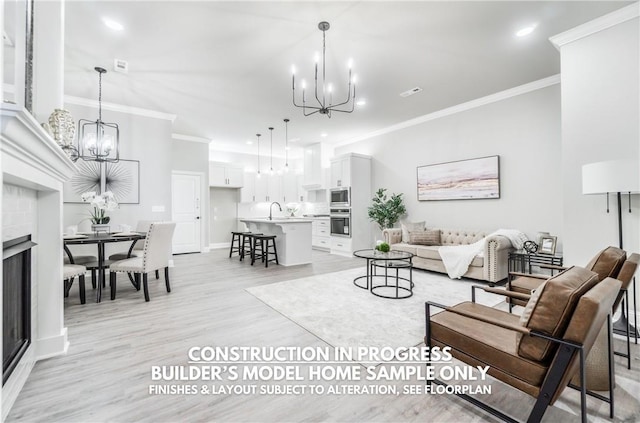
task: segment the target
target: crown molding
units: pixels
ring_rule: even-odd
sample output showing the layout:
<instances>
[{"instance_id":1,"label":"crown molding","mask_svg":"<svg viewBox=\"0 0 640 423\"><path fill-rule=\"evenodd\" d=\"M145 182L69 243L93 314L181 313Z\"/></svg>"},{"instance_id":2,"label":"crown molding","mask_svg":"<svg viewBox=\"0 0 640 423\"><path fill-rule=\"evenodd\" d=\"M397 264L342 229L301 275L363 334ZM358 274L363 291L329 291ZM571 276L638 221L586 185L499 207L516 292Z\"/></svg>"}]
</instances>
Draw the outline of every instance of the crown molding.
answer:
<instances>
[{"instance_id":1,"label":"crown molding","mask_svg":"<svg viewBox=\"0 0 640 423\"><path fill-rule=\"evenodd\" d=\"M177 117L177 115L146 109L112 103L102 102L102 109L135 115L171 121L173 123ZM87 107L98 108L99 104L96 100L73 96L65 95L64 100L65 103L83 106Z\"/></svg>"},{"instance_id":2,"label":"crown molding","mask_svg":"<svg viewBox=\"0 0 640 423\"><path fill-rule=\"evenodd\" d=\"M562 33L556 35L549 38L549 40L558 50L565 45L614 26L625 22L640 16L640 3L637 2L583 24Z\"/></svg>"},{"instance_id":3,"label":"crown molding","mask_svg":"<svg viewBox=\"0 0 640 423\"><path fill-rule=\"evenodd\" d=\"M171 133L172 139L177 140L193 142L208 144L210 144L212 140L205 138L196 136L186 135L187 134Z\"/></svg>"},{"instance_id":4,"label":"crown molding","mask_svg":"<svg viewBox=\"0 0 640 423\"><path fill-rule=\"evenodd\" d=\"M365 134L344 140L334 144L336 146L342 146L400 130L462 112L466 111L510 98L555 85L560 83L560 73L552 76L496 93L454 106L431 113Z\"/></svg>"}]
</instances>

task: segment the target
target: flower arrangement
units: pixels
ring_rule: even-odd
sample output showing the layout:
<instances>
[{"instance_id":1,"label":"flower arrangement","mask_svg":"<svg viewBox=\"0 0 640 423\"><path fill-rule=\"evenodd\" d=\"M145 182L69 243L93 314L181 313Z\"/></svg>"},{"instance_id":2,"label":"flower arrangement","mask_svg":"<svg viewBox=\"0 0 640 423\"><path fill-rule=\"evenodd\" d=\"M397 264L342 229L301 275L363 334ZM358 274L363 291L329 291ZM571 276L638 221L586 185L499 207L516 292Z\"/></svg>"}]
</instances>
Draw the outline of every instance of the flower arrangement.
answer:
<instances>
[{"instance_id":1,"label":"flower arrangement","mask_svg":"<svg viewBox=\"0 0 640 423\"><path fill-rule=\"evenodd\" d=\"M94 191L81 194L82 201L91 203L93 209L90 213L91 217L90 219L93 224L106 224L110 222L110 217L106 215L106 211L114 210L119 206L112 192L111 191L107 191L102 194L98 195Z\"/></svg>"}]
</instances>

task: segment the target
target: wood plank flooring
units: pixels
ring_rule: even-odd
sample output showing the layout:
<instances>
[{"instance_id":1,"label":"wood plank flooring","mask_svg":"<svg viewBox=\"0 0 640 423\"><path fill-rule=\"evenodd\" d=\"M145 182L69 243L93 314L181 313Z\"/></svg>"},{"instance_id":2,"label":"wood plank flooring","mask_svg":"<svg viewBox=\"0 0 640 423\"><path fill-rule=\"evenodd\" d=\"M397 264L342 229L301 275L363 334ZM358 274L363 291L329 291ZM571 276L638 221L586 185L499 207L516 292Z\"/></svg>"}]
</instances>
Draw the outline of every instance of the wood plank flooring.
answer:
<instances>
[{"instance_id":1,"label":"wood plank flooring","mask_svg":"<svg viewBox=\"0 0 640 423\"><path fill-rule=\"evenodd\" d=\"M271 266L267 269L227 258L227 250L215 250L211 253L174 256L175 267L171 269L172 293L166 294L163 281L150 277L150 302L145 304L142 292L134 289L123 274L118 279L118 299L109 302L107 287L105 300L99 304L94 303L89 283L87 304L80 305L75 285L65 303L65 324L68 328L70 347L67 355L42 361L37 364L6 421L51 422L94 422L261 421L271 422L286 421L405 421L470 422L491 420L488 415L453 397L436 395L288 395L149 395L151 365L187 365L187 350L194 346L270 346L325 347L325 343L247 293L244 288L364 266L363 261L314 251L313 264L291 267ZM616 357L617 389L615 421L640 421L640 372L639 345L632 345L633 362L631 371L627 370L621 357ZM533 402L532 398L492 380L493 394L485 400L523 420ZM575 413L579 408L578 393L566 390L560 403L546 412L545 421L578 421ZM590 421L607 421L607 405L589 398ZM622 340L616 339L617 350L622 348Z\"/></svg>"}]
</instances>

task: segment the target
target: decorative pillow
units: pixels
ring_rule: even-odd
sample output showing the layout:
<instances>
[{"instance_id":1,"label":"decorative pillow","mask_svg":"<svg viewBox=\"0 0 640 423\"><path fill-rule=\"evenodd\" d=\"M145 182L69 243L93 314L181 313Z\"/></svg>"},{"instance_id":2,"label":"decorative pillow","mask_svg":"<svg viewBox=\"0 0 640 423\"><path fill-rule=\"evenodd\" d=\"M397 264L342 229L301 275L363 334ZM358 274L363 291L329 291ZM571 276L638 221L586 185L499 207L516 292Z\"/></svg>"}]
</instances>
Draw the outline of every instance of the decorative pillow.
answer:
<instances>
[{"instance_id":1,"label":"decorative pillow","mask_svg":"<svg viewBox=\"0 0 640 423\"><path fill-rule=\"evenodd\" d=\"M402 243L410 243L409 232L412 231L425 231L425 221L419 222L401 222L402 236Z\"/></svg>"},{"instance_id":2,"label":"decorative pillow","mask_svg":"<svg viewBox=\"0 0 640 423\"><path fill-rule=\"evenodd\" d=\"M426 229L421 231L409 231L409 244L423 245L428 246L440 245L440 229L434 229L428 230Z\"/></svg>"},{"instance_id":3,"label":"decorative pillow","mask_svg":"<svg viewBox=\"0 0 640 423\"><path fill-rule=\"evenodd\" d=\"M529 320L531 315L536 306L541 295L547 282L548 281L544 281L539 287L531 291L530 299L528 301L523 311L519 321L522 327L527 327ZM517 335L517 344L519 344L523 334L519 333Z\"/></svg>"}]
</instances>

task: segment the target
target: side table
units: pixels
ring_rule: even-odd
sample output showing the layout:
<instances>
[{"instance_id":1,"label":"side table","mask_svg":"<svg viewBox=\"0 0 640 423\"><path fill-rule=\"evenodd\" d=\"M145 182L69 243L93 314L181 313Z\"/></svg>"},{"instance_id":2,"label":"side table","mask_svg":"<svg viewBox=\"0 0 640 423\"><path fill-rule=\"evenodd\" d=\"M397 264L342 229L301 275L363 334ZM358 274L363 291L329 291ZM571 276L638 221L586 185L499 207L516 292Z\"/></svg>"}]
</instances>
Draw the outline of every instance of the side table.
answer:
<instances>
[{"instance_id":1,"label":"side table","mask_svg":"<svg viewBox=\"0 0 640 423\"><path fill-rule=\"evenodd\" d=\"M563 266L563 259L562 255L558 254L553 255L549 254L529 253L523 250L509 251L508 258L509 273L510 272L532 273L532 266L544 265ZM551 273L553 276L553 269Z\"/></svg>"}]
</instances>

